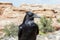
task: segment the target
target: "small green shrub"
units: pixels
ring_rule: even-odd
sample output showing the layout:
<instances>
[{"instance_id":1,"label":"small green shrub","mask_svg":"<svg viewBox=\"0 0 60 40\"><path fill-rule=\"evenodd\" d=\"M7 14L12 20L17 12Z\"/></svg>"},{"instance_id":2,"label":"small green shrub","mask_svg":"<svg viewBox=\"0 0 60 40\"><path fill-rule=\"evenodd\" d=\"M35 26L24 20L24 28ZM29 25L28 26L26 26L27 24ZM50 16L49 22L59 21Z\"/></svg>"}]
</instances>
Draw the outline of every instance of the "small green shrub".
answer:
<instances>
[{"instance_id":1,"label":"small green shrub","mask_svg":"<svg viewBox=\"0 0 60 40\"><path fill-rule=\"evenodd\" d=\"M18 26L13 23L12 23L8 25L5 25L5 27L3 31L7 34L4 36L17 36L18 30Z\"/></svg>"},{"instance_id":2,"label":"small green shrub","mask_svg":"<svg viewBox=\"0 0 60 40\"><path fill-rule=\"evenodd\" d=\"M60 18L56 20L58 21L56 22L59 22L60 24Z\"/></svg>"},{"instance_id":3,"label":"small green shrub","mask_svg":"<svg viewBox=\"0 0 60 40\"><path fill-rule=\"evenodd\" d=\"M49 19L44 16L40 18L40 22L38 24L39 28L39 32L41 33L38 34L44 34L49 32L53 32L54 30L55 29L51 26L52 22L52 19L50 17Z\"/></svg>"}]
</instances>

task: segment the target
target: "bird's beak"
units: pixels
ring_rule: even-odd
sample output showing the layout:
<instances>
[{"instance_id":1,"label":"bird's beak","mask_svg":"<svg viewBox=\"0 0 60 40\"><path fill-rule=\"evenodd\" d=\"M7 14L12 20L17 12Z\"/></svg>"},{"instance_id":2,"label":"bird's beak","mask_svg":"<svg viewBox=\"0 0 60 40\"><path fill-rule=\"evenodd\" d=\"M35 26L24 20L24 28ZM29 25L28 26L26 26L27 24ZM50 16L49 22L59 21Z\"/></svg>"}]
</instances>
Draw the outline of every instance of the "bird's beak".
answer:
<instances>
[{"instance_id":1,"label":"bird's beak","mask_svg":"<svg viewBox=\"0 0 60 40\"><path fill-rule=\"evenodd\" d=\"M39 18L41 17L35 14L34 15L33 17L35 18Z\"/></svg>"}]
</instances>

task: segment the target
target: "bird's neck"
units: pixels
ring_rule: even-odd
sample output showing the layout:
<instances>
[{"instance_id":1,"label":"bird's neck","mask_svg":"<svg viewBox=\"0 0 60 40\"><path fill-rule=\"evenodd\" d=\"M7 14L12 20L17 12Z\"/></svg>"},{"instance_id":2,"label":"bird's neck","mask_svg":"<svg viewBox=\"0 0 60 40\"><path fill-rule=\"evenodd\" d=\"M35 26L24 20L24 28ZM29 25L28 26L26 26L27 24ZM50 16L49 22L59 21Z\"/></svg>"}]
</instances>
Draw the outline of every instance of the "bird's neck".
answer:
<instances>
[{"instance_id":1,"label":"bird's neck","mask_svg":"<svg viewBox=\"0 0 60 40\"><path fill-rule=\"evenodd\" d=\"M35 22L32 20L26 20L25 23L27 25L31 25Z\"/></svg>"},{"instance_id":2,"label":"bird's neck","mask_svg":"<svg viewBox=\"0 0 60 40\"><path fill-rule=\"evenodd\" d=\"M25 22L34 22L34 18L33 20L27 19L26 18Z\"/></svg>"},{"instance_id":3,"label":"bird's neck","mask_svg":"<svg viewBox=\"0 0 60 40\"><path fill-rule=\"evenodd\" d=\"M26 15L24 19L22 24L26 23L27 22L31 22L35 20L30 18Z\"/></svg>"}]
</instances>

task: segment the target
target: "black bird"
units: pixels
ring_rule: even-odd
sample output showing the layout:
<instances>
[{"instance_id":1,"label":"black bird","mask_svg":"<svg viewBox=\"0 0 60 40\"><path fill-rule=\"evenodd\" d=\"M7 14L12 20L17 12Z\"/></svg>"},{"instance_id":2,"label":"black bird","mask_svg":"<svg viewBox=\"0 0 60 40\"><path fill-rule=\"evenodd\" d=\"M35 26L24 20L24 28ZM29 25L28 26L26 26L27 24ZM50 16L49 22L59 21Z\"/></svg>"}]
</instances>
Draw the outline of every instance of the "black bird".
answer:
<instances>
[{"instance_id":1,"label":"black bird","mask_svg":"<svg viewBox=\"0 0 60 40\"><path fill-rule=\"evenodd\" d=\"M27 12L26 13L26 14L22 24L19 26L18 36L18 40L36 40L36 36L38 35L39 31L38 25L35 23L34 22L34 18L41 18L39 17L35 14L29 11Z\"/></svg>"}]
</instances>

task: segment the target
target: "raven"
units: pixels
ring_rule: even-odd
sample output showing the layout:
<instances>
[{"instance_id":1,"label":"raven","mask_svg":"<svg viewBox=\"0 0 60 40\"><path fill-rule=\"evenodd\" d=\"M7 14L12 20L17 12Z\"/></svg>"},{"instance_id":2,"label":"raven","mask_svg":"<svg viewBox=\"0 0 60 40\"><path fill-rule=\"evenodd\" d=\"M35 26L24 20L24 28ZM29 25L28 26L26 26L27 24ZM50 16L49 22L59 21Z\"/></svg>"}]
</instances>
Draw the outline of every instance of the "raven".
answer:
<instances>
[{"instance_id":1,"label":"raven","mask_svg":"<svg viewBox=\"0 0 60 40\"><path fill-rule=\"evenodd\" d=\"M41 18L39 17L35 14L29 11L27 11L22 24L20 26L19 24L18 36L18 40L36 40L36 36L38 35L39 31L38 25L35 23L34 22L34 18Z\"/></svg>"}]
</instances>

